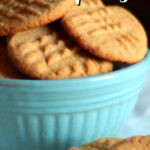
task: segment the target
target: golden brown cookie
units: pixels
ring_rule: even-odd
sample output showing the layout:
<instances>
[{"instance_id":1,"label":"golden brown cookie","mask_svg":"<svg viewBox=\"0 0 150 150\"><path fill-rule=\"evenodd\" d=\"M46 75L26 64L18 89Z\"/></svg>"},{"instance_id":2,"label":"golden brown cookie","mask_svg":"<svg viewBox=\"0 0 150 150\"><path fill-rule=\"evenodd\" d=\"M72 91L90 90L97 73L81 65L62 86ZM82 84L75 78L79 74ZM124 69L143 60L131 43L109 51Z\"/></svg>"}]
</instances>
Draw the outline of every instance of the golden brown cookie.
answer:
<instances>
[{"instance_id":1,"label":"golden brown cookie","mask_svg":"<svg viewBox=\"0 0 150 150\"><path fill-rule=\"evenodd\" d=\"M8 49L9 55L13 62L19 70L28 76L32 78L43 79L60 79L80 77L95 75L112 71L113 66L111 62L102 60L95 57L89 54L83 50L69 37L64 33L60 25L56 22L45 26L23 32L17 33L10 37L8 41Z\"/></svg>"},{"instance_id":2,"label":"golden brown cookie","mask_svg":"<svg viewBox=\"0 0 150 150\"><path fill-rule=\"evenodd\" d=\"M77 21L81 19L84 19L84 15L83 18L82 18L82 14L83 14L89 10L93 9L97 9L99 7L104 7L104 5L101 0L82 0L81 3L81 5L79 6L75 6L71 9L70 10L67 14L67 16L68 18L74 16L76 16ZM81 13L81 16L78 20L78 15L79 17Z\"/></svg>"},{"instance_id":3,"label":"golden brown cookie","mask_svg":"<svg viewBox=\"0 0 150 150\"><path fill-rule=\"evenodd\" d=\"M110 150L150 150L150 136L136 136L138 137L133 137L129 139L124 140L118 143L113 146L112 147Z\"/></svg>"},{"instance_id":4,"label":"golden brown cookie","mask_svg":"<svg viewBox=\"0 0 150 150\"><path fill-rule=\"evenodd\" d=\"M75 0L1 0L0 3L0 35L8 35L9 33L13 33L19 31L25 30L43 25L53 21L56 20L61 17L75 4Z\"/></svg>"},{"instance_id":5,"label":"golden brown cookie","mask_svg":"<svg viewBox=\"0 0 150 150\"><path fill-rule=\"evenodd\" d=\"M7 50L6 47L6 42L1 36L0 41L0 78L5 78L18 79L22 79L24 78L22 74L13 66L8 56Z\"/></svg>"},{"instance_id":6,"label":"golden brown cookie","mask_svg":"<svg viewBox=\"0 0 150 150\"><path fill-rule=\"evenodd\" d=\"M139 61L144 58L147 50L147 37L144 29L140 22L128 11L125 9L117 6L113 6L99 7L94 8L89 5L88 9L84 9L84 5L79 7L74 7L62 18L61 23L64 28L74 39L80 46L96 56L112 61L116 61L128 63L134 63Z\"/></svg>"},{"instance_id":7,"label":"golden brown cookie","mask_svg":"<svg viewBox=\"0 0 150 150\"><path fill-rule=\"evenodd\" d=\"M107 150L111 149L111 147L117 143L118 143L124 139L116 138L112 138L108 139L104 138L105 139L100 139L96 141L89 143L83 145L78 148L71 148L68 150Z\"/></svg>"},{"instance_id":8,"label":"golden brown cookie","mask_svg":"<svg viewBox=\"0 0 150 150\"><path fill-rule=\"evenodd\" d=\"M71 148L68 150L150 150L150 136L135 136L137 137L132 137L128 139L112 138L104 139L100 139L96 141L89 143L83 145L78 148Z\"/></svg>"},{"instance_id":9,"label":"golden brown cookie","mask_svg":"<svg viewBox=\"0 0 150 150\"><path fill-rule=\"evenodd\" d=\"M102 1L100 0L81 0L82 8L84 7L87 8L90 6L91 7L97 8L98 7L103 7L104 5ZM76 7L78 7L77 5Z\"/></svg>"}]
</instances>

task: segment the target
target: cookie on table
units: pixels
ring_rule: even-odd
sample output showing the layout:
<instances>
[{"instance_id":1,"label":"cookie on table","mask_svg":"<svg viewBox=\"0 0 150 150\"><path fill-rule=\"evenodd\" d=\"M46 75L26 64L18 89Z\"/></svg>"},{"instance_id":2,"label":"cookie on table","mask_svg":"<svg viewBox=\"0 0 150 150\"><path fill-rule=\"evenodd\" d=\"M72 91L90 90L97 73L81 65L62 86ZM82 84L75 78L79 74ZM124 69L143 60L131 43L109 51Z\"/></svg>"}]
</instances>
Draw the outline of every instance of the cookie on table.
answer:
<instances>
[{"instance_id":1,"label":"cookie on table","mask_svg":"<svg viewBox=\"0 0 150 150\"><path fill-rule=\"evenodd\" d=\"M13 33L19 31L25 30L43 25L58 19L64 15L74 4L75 6L75 0L1 0L0 3L0 35L8 35L9 33Z\"/></svg>"},{"instance_id":2,"label":"cookie on table","mask_svg":"<svg viewBox=\"0 0 150 150\"><path fill-rule=\"evenodd\" d=\"M128 139L114 138L110 138L100 139L96 141L88 143L83 145L78 148L73 148L75 147L68 149L71 150L150 150L150 136L135 136L137 137L132 137Z\"/></svg>"},{"instance_id":3,"label":"cookie on table","mask_svg":"<svg viewBox=\"0 0 150 150\"><path fill-rule=\"evenodd\" d=\"M104 138L102 139L100 139L96 141L89 143L83 145L78 148L75 148L75 147L68 149L71 150L110 150L114 144L115 145L117 143L118 143L124 139L116 138L112 138L108 139Z\"/></svg>"},{"instance_id":4,"label":"cookie on table","mask_svg":"<svg viewBox=\"0 0 150 150\"><path fill-rule=\"evenodd\" d=\"M113 70L113 65L111 62L97 58L91 55L87 52L82 49L62 30L61 25L57 22L45 26L22 32L17 33L8 38L8 52L11 59L15 66L23 73L32 78L41 79L62 79L71 78L82 77L100 74L109 72Z\"/></svg>"},{"instance_id":5,"label":"cookie on table","mask_svg":"<svg viewBox=\"0 0 150 150\"><path fill-rule=\"evenodd\" d=\"M6 47L6 43L5 38L4 40L1 36L0 41L0 78L4 78L17 79L22 79L24 78L22 74L14 67L9 58L8 55Z\"/></svg>"},{"instance_id":6,"label":"cookie on table","mask_svg":"<svg viewBox=\"0 0 150 150\"><path fill-rule=\"evenodd\" d=\"M133 137L129 139L126 139L114 145L110 150L150 150L150 136L135 136L137 137Z\"/></svg>"},{"instance_id":7,"label":"cookie on table","mask_svg":"<svg viewBox=\"0 0 150 150\"><path fill-rule=\"evenodd\" d=\"M115 61L127 63L135 63L143 59L147 51L147 38L146 33L143 27L139 21L130 12L125 9L118 6L110 6L98 7L94 8L89 5L88 9L84 9L84 4L79 7L74 7L62 18L61 23L64 28L74 39L81 47L98 57L112 61ZM83 2L86 0L82 0Z\"/></svg>"}]
</instances>

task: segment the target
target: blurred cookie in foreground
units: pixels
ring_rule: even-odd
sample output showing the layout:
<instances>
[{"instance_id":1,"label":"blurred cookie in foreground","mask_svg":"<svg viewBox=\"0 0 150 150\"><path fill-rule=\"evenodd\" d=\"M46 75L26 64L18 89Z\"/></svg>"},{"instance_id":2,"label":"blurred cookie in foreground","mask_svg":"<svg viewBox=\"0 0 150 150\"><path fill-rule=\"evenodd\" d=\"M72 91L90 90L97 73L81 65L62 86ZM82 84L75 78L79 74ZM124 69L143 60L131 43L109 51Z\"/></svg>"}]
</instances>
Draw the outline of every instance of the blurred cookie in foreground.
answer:
<instances>
[{"instance_id":1,"label":"blurred cookie in foreground","mask_svg":"<svg viewBox=\"0 0 150 150\"><path fill-rule=\"evenodd\" d=\"M4 40L1 36L0 41L0 78L4 78L17 79L24 79L24 76L14 67L9 58L8 55L6 47L6 43L5 38Z\"/></svg>"},{"instance_id":2,"label":"blurred cookie in foreground","mask_svg":"<svg viewBox=\"0 0 150 150\"><path fill-rule=\"evenodd\" d=\"M58 19L61 17L74 5L75 1L76 0L1 0L0 3L0 35L8 35L8 34L29 29L43 25L49 23Z\"/></svg>"},{"instance_id":3,"label":"blurred cookie in foreground","mask_svg":"<svg viewBox=\"0 0 150 150\"><path fill-rule=\"evenodd\" d=\"M110 150L150 150L150 136L136 136L138 137L133 137L128 139L122 140L124 141L119 142L113 146Z\"/></svg>"},{"instance_id":4,"label":"blurred cookie in foreground","mask_svg":"<svg viewBox=\"0 0 150 150\"><path fill-rule=\"evenodd\" d=\"M89 143L83 145L78 148L71 148L68 150L150 150L150 136L135 136L137 137L132 137L128 139L111 138L105 139L100 139L96 141Z\"/></svg>"},{"instance_id":5,"label":"blurred cookie in foreground","mask_svg":"<svg viewBox=\"0 0 150 150\"><path fill-rule=\"evenodd\" d=\"M91 55L87 52L80 48L63 30L58 22L49 24L49 25L26 31L17 33L9 37L8 42L8 51L10 58L16 67L23 73L29 77L39 79L62 79L82 77L101 74L109 72L113 70L113 65L111 62L97 58Z\"/></svg>"},{"instance_id":6,"label":"blurred cookie in foreground","mask_svg":"<svg viewBox=\"0 0 150 150\"><path fill-rule=\"evenodd\" d=\"M130 63L135 63L143 59L147 51L147 38L146 33L143 27L139 21L128 11L122 7L114 6L110 6L98 7L94 8L89 5L88 9L84 9L84 5L81 4L80 8L74 7L63 17L61 21L62 25L68 34L70 34L74 39L80 46L94 55L107 60L114 61L122 62L132 64Z\"/></svg>"},{"instance_id":7,"label":"blurred cookie in foreground","mask_svg":"<svg viewBox=\"0 0 150 150\"><path fill-rule=\"evenodd\" d=\"M109 150L113 147L112 146L119 142L123 140L124 139L118 138L111 138L109 139L105 138L101 138L103 139L100 139L96 141L89 143L83 145L78 148L73 147L68 150Z\"/></svg>"}]
</instances>

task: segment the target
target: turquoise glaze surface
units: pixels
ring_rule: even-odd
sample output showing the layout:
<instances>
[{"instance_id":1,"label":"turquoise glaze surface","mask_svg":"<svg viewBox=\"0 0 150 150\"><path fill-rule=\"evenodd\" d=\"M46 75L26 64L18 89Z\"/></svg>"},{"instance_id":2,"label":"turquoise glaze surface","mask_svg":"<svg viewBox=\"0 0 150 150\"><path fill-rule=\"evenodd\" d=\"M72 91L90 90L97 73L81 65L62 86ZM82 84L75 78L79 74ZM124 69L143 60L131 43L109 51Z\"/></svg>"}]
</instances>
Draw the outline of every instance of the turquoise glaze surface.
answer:
<instances>
[{"instance_id":1,"label":"turquoise glaze surface","mask_svg":"<svg viewBox=\"0 0 150 150\"><path fill-rule=\"evenodd\" d=\"M116 135L125 123L132 111L138 99L139 94L146 76L147 72L150 67L150 54L148 53L144 60L132 66L107 74L83 78L62 80L43 81L31 80L22 80L0 79L0 150L66 150L68 147L75 146L103 137L111 137Z\"/></svg>"}]
</instances>

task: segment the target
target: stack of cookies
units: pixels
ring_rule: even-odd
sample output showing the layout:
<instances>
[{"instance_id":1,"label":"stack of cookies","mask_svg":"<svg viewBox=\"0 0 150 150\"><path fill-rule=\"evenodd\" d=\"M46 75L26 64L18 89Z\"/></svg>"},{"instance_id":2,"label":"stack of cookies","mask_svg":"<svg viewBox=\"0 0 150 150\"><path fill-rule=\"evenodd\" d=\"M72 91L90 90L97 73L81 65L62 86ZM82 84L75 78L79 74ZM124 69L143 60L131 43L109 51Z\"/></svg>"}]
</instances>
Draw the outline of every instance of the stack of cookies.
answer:
<instances>
[{"instance_id":1,"label":"stack of cookies","mask_svg":"<svg viewBox=\"0 0 150 150\"><path fill-rule=\"evenodd\" d=\"M135 63L142 60L146 54L147 50L147 38L145 30L139 21L128 11L123 8L116 6L106 6L99 0L82 0L81 6L75 6L75 0L19 0L2 0L0 3L0 36L4 36L0 38L0 77L5 78L22 79L26 78L37 79L62 79L83 77L102 74L113 71L114 62L130 64Z\"/></svg>"},{"instance_id":2,"label":"stack of cookies","mask_svg":"<svg viewBox=\"0 0 150 150\"><path fill-rule=\"evenodd\" d=\"M150 150L150 136L135 136L137 137L132 137L128 139L113 138L105 139L100 139L96 141L89 143L83 145L78 148L71 148L68 150Z\"/></svg>"}]
</instances>

